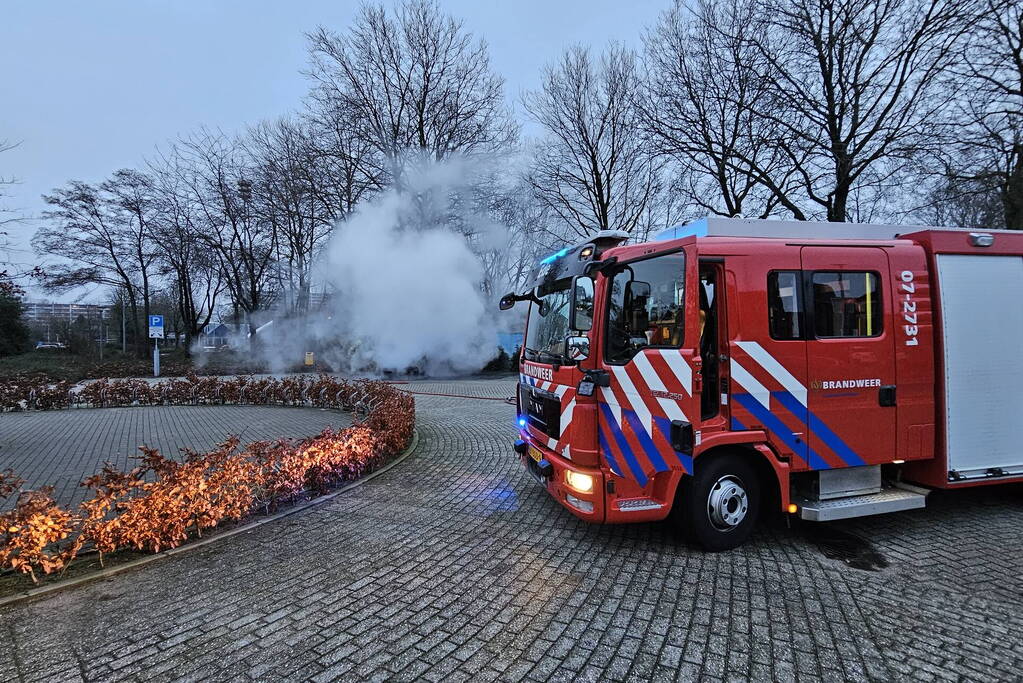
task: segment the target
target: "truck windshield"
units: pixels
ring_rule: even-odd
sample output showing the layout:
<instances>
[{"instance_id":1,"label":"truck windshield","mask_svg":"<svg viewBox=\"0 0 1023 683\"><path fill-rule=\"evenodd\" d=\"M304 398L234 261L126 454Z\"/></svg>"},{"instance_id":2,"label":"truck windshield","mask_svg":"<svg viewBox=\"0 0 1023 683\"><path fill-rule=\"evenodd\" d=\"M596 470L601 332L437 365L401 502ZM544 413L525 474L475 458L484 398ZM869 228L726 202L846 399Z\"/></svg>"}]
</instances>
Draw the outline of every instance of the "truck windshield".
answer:
<instances>
[{"instance_id":1,"label":"truck windshield","mask_svg":"<svg viewBox=\"0 0 1023 683\"><path fill-rule=\"evenodd\" d=\"M564 344L568 331L571 278L566 278L546 287L537 288L537 295L539 302L530 302L524 346L526 359L543 362L563 361Z\"/></svg>"}]
</instances>

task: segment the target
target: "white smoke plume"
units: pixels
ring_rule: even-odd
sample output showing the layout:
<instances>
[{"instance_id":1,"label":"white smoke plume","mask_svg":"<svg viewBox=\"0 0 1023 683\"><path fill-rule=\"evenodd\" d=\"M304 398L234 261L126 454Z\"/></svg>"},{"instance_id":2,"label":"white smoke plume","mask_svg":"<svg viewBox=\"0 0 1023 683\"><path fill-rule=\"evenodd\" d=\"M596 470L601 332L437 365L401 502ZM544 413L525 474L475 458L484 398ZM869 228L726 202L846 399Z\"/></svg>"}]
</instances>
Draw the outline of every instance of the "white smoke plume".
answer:
<instances>
[{"instance_id":1,"label":"white smoke plume","mask_svg":"<svg viewBox=\"0 0 1023 683\"><path fill-rule=\"evenodd\" d=\"M479 254L504 248L507 231L484 214L472 209L471 195L480 169L462 160L422 166L403 177L402 187L381 193L337 225L313 272L314 281L327 284L328 300L304 317L277 320L258 335L257 352L275 373L300 364L304 351L312 350L336 371L361 375L410 371L436 376L476 372L498 353L494 307L480 289L486 276Z\"/></svg>"}]
</instances>

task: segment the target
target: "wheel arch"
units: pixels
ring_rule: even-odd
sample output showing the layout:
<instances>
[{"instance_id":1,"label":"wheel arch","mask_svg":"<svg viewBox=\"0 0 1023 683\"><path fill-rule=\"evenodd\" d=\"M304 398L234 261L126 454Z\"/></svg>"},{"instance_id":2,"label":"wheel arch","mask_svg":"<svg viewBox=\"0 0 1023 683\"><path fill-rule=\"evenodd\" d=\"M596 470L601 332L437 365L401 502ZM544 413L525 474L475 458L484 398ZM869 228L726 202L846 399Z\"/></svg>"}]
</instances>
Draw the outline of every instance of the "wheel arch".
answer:
<instances>
[{"instance_id":1,"label":"wheel arch","mask_svg":"<svg viewBox=\"0 0 1023 683\"><path fill-rule=\"evenodd\" d=\"M698 467L704 466L712 460L727 455L739 455L746 458L754 469L760 482L765 505L762 510L766 511L772 507L776 510L786 511L790 502L789 473L789 465L777 457L771 448L761 443L734 443L715 446L701 452L693 460L693 472L683 476L692 476ZM676 497L682 483L681 477L675 491Z\"/></svg>"}]
</instances>

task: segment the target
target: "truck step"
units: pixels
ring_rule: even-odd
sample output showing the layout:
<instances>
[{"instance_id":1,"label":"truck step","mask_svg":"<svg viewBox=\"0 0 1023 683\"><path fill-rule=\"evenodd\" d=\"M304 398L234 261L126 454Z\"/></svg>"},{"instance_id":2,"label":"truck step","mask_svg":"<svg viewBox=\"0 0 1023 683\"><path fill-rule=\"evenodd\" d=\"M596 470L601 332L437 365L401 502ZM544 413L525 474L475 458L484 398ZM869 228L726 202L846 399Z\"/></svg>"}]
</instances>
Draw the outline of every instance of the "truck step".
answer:
<instances>
[{"instance_id":1,"label":"truck step","mask_svg":"<svg viewBox=\"0 0 1023 683\"><path fill-rule=\"evenodd\" d=\"M617 506L620 511L625 512L631 512L663 508L663 504L655 500L648 498L633 498L631 499L622 499L618 501Z\"/></svg>"},{"instance_id":2,"label":"truck step","mask_svg":"<svg viewBox=\"0 0 1023 683\"><path fill-rule=\"evenodd\" d=\"M877 493L819 501L793 499L799 508L801 518L810 521L829 521L887 513L925 507L926 499L926 490L915 488L901 488L892 487L883 489Z\"/></svg>"}]
</instances>

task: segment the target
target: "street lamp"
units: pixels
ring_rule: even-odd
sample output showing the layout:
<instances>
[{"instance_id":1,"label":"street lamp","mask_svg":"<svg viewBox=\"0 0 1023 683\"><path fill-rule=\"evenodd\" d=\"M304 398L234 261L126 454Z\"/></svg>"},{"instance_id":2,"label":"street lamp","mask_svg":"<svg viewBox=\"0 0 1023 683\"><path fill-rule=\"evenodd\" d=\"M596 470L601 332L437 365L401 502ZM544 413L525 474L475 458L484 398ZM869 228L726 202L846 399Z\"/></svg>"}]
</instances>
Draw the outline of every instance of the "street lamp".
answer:
<instances>
[{"instance_id":1,"label":"street lamp","mask_svg":"<svg viewBox=\"0 0 1023 683\"><path fill-rule=\"evenodd\" d=\"M245 224L245 229L248 230L249 212L249 205L252 195L252 182L244 178L238 178L237 183L238 193L244 204L243 220ZM248 346L250 351L252 347L252 328L249 313L247 309L245 313L246 321Z\"/></svg>"}]
</instances>

